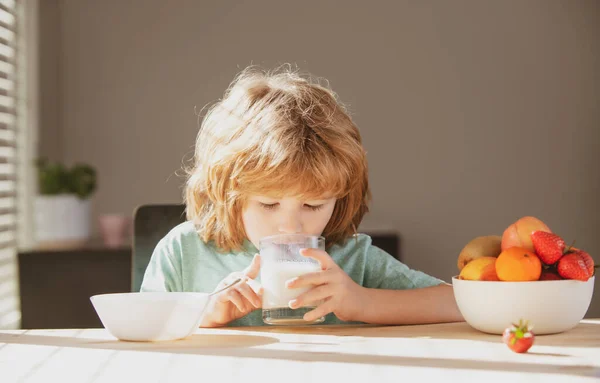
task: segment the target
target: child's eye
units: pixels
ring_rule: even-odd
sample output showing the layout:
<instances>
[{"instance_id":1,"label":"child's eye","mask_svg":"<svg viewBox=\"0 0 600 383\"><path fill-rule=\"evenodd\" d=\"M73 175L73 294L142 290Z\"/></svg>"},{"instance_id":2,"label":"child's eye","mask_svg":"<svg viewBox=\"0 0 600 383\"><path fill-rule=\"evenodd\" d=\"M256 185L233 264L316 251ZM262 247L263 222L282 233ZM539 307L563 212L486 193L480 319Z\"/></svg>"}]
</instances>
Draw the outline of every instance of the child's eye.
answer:
<instances>
[{"instance_id":1,"label":"child's eye","mask_svg":"<svg viewBox=\"0 0 600 383\"><path fill-rule=\"evenodd\" d=\"M317 211L321 209L322 209L323 205L313 205L305 204L304 206L310 210L313 211Z\"/></svg>"},{"instance_id":2,"label":"child's eye","mask_svg":"<svg viewBox=\"0 0 600 383\"><path fill-rule=\"evenodd\" d=\"M274 203L270 204L262 203L261 201L260 206L263 207L265 209L269 210L273 210L277 207L278 203Z\"/></svg>"}]
</instances>

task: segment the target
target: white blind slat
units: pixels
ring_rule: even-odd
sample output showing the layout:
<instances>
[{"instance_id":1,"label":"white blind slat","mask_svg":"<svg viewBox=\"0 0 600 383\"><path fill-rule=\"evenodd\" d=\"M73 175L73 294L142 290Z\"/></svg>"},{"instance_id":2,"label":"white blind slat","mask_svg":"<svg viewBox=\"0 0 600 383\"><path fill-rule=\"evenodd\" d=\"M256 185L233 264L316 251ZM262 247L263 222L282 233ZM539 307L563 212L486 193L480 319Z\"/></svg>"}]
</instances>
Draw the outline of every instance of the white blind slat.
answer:
<instances>
[{"instance_id":1,"label":"white blind slat","mask_svg":"<svg viewBox=\"0 0 600 383\"><path fill-rule=\"evenodd\" d=\"M10 159L14 158L15 154L15 152L14 148L10 147L4 147L0 146L0 158L9 159Z\"/></svg>"},{"instance_id":2,"label":"white blind slat","mask_svg":"<svg viewBox=\"0 0 600 383\"><path fill-rule=\"evenodd\" d=\"M14 91L14 81L3 78L0 78L0 90L5 90L3 91L9 92Z\"/></svg>"},{"instance_id":3,"label":"white blind slat","mask_svg":"<svg viewBox=\"0 0 600 383\"><path fill-rule=\"evenodd\" d=\"M14 250L11 248L7 248L1 249L4 247L13 245L15 240L15 233L12 231L7 231L3 232L0 232L0 263L7 261L14 261Z\"/></svg>"},{"instance_id":4,"label":"white blind slat","mask_svg":"<svg viewBox=\"0 0 600 383\"><path fill-rule=\"evenodd\" d=\"M11 143L15 141L16 137L15 132L11 130L0 129L0 141L3 141Z\"/></svg>"},{"instance_id":5,"label":"white blind slat","mask_svg":"<svg viewBox=\"0 0 600 383\"><path fill-rule=\"evenodd\" d=\"M10 283L6 282L4 283L0 283L0 296L4 296L8 295L12 293L13 295L16 291L16 287L14 283Z\"/></svg>"},{"instance_id":6,"label":"white blind slat","mask_svg":"<svg viewBox=\"0 0 600 383\"><path fill-rule=\"evenodd\" d=\"M18 297L14 295L10 295L2 299L0 299L0 312L10 312L14 310L14 308L19 306Z\"/></svg>"},{"instance_id":7,"label":"white blind slat","mask_svg":"<svg viewBox=\"0 0 600 383\"><path fill-rule=\"evenodd\" d=\"M14 214L4 214L0 215L0 226L8 227L13 226L16 222L16 218Z\"/></svg>"},{"instance_id":8,"label":"white blind slat","mask_svg":"<svg viewBox=\"0 0 600 383\"><path fill-rule=\"evenodd\" d=\"M14 11L16 7L16 3L15 0L0 0L0 4L13 11Z\"/></svg>"},{"instance_id":9,"label":"white blind slat","mask_svg":"<svg viewBox=\"0 0 600 383\"><path fill-rule=\"evenodd\" d=\"M6 210L15 208L16 204L14 198L10 197L3 197L5 198L0 198L0 209Z\"/></svg>"},{"instance_id":10,"label":"white blind slat","mask_svg":"<svg viewBox=\"0 0 600 383\"><path fill-rule=\"evenodd\" d=\"M4 313L0 313L0 328L6 328L13 329L18 328L21 320L21 315L20 310L14 309Z\"/></svg>"},{"instance_id":11,"label":"white blind slat","mask_svg":"<svg viewBox=\"0 0 600 383\"><path fill-rule=\"evenodd\" d=\"M15 25L15 16L9 12L5 11L4 9L0 9L0 22L1 22L11 27Z\"/></svg>"},{"instance_id":12,"label":"white blind slat","mask_svg":"<svg viewBox=\"0 0 600 383\"><path fill-rule=\"evenodd\" d=\"M0 193L3 193L14 192L16 188L15 182L11 180L0 180Z\"/></svg>"},{"instance_id":13,"label":"white blind slat","mask_svg":"<svg viewBox=\"0 0 600 383\"><path fill-rule=\"evenodd\" d=\"M12 278L16 275L15 264L13 263L10 263L6 264L0 264L0 281L6 281ZM0 300L0 303L2 303L2 300Z\"/></svg>"},{"instance_id":14,"label":"white blind slat","mask_svg":"<svg viewBox=\"0 0 600 383\"><path fill-rule=\"evenodd\" d=\"M10 163L0 163L0 176L11 176L15 174L15 168L14 164ZM0 198L0 209L5 208L4 206L3 208L3 199ZM10 200L12 205L9 207L14 207L14 201Z\"/></svg>"},{"instance_id":15,"label":"white blind slat","mask_svg":"<svg viewBox=\"0 0 600 383\"><path fill-rule=\"evenodd\" d=\"M9 125L14 125L15 121L15 114L5 113L0 112L0 123L3 123Z\"/></svg>"},{"instance_id":16,"label":"white blind slat","mask_svg":"<svg viewBox=\"0 0 600 383\"><path fill-rule=\"evenodd\" d=\"M11 47L4 44L0 44L0 55L10 59L14 59L15 55L15 49Z\"/></svg>"},{"instance_id":17,"label":"white blind slat","mask_svg":"<svg viewBox=\"0 0 600 383\"><path fill-rule=\"evenodd\" d=\"M0 95L0 106L11 109L15 107L15 99L14 97L8 96Z\"/></svg>"},{"instance_id":18,"label":"white blind slat","mask_svg":"<svg viewBox=\"0 0 600 383\"><path fill-rule=\"evenodd\" d=\"M15 32L2 26L0 26L0 38L5 40L8 41L14 41L15 39Z\"/></svg>"},{"instance_id":19,"label":"white blind slat","mask_svg":"<svg viewBox=\"0 0 600 383\"><path fill-rule=\"evenodd\" d=\"M8 62L4 61L0 61L0 72L5 74L8 76L10 76L14 75L15 71L15 69L14 65Z\"/></svg>"}]
</instances>

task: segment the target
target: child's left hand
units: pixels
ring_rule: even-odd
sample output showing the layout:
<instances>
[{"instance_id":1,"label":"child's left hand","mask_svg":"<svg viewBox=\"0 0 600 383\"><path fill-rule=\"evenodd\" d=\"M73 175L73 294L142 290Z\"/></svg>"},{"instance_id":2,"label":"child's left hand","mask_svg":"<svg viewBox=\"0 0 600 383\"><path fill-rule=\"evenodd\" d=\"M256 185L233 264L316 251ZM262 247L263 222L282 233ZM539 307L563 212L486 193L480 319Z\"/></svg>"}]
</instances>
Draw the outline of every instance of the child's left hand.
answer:
<instances>
[{"instance_id":1,"label":"child's left hand","mask_svg":"<svg viewBox=\"0 0 600 383\"><path fill-rule=\"evenodd\" d=\"M289 288L314 287L288 303L291 309L296 309L315 302L324 301L319 306L304 315L304 320L311 321L333 312L340 320L347 321L355 320L356 316L362 309L362 304L364 288L353 281L333 260L328 253L321 249L301 249L301 255L317 260L321 266L321 271L306 274L287 281L286 286Z\"/></svg>"}]
</instances>

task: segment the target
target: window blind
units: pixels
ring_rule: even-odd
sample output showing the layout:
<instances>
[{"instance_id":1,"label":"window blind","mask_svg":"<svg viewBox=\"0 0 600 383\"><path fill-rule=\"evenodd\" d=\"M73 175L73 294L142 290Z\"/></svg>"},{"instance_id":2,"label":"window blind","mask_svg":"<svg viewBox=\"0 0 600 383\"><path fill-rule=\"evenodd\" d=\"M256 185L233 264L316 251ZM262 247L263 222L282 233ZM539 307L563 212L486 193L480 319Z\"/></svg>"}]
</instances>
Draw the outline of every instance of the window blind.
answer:
<instances>
[{"instance_id":1,"label":"window blind","mask_svg":"<svg viewBox=\"0 0 600 383\"><path fill-rule=\"evenodd\" d=\"M19 23L18 0L0 0L0 328L16 328L20 323L20 316L18 286L18 278L16 256L17 230L17 150L17 111L19 107L17 94L18 38L17 34Z\"/></svg>"}]
</instances>

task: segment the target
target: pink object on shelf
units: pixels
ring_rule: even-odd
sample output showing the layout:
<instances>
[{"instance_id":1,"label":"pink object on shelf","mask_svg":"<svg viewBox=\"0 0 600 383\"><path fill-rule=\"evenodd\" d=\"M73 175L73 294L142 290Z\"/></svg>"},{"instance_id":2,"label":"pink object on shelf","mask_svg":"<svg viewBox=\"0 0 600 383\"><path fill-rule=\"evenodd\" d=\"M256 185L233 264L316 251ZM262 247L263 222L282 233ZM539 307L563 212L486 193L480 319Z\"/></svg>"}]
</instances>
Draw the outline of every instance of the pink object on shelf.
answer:
<instances>
[{"instance_id":1,"label":"pink object on shelf","mask_svg":"<svg viewBox=\"0 0 600 383\"><path fill-rule=\"evenodd\" d=\"M122 214L104 214L99 217L100 230L104 244L109 247L120 247L125 245L130 235L131 219L129 216Z\"/></svg>"}]
</instances>

